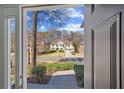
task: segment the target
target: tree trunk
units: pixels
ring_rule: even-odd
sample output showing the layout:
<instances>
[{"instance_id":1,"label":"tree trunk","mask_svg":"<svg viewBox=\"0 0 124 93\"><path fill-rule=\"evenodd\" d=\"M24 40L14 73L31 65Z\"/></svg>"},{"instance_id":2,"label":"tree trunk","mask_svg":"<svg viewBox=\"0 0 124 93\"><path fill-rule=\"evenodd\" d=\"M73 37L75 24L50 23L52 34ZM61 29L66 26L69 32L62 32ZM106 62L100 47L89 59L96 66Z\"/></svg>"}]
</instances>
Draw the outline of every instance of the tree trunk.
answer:
<instances>
[{"instance_id":1,"label":"tree trunk","mask_svg":"<svg viewBox=\"0 0 124 93\"><path fill-rule=\"evenodd\" d=\"M30 64L30 37L28 37L28 64Z\"/></svg>"},{"instance_id":2,"label":"tree trunk","mask_svg":"<svg viewBox=\"0 0 124 93\"><path fill-rule=\"evenodd\" d=\"M31 52L33 52L32 57L32 59L33 67L37 66L36 65L36 56L37 52L36 54L37 50L36 43L37 40L36 40L37 26L37 16L38 12L37 11L33 11L33 47L32 45L33 49L32 47L33 51Z\"/></svg>"}]
</instances>

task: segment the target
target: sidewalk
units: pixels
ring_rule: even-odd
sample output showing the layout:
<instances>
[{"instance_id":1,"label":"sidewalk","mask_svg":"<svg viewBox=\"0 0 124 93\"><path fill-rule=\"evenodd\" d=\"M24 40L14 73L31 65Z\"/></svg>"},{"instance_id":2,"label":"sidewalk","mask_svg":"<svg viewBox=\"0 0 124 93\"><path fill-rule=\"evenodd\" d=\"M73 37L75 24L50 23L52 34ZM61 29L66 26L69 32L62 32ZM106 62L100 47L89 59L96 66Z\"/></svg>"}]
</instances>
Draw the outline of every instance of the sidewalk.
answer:
<instances>
[{"instance_id":1,"label":"sidewalk","mask_svg":"<svg viewBox=\"0 0 124 93\"><path fill-rule=\"evenodd\" d=\"M78 86L77 86L74 74L74 71L72 70L68 70L66 71L59 71L53 74L53 75L48 84L42 85L44 84L29 84L28 82L28 88L31 89L78 89Z\"/></svg>"}]
</instances>

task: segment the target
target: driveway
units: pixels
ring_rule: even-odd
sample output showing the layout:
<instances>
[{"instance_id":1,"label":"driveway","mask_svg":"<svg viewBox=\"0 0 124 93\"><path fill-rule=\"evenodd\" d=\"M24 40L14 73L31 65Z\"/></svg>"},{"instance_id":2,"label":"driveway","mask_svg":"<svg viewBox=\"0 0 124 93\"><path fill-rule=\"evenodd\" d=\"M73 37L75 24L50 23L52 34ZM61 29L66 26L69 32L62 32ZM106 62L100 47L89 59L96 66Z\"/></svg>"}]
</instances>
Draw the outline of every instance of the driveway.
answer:
<instances>
[{"instance_id":1,"label":"driveway","mask_svg":"<svg viewBox=\"0 0 124 93\"><path fill-rule=\"evenodd\" d=\"M31 89L79 89L79 87L77 85L75 78L75 74L73 70L68 70L66 71L58 71L55 73L53 75L48 84L42 85L44 84L29 84L28 82L28 88Z\"/></svg>"}]
</instances>

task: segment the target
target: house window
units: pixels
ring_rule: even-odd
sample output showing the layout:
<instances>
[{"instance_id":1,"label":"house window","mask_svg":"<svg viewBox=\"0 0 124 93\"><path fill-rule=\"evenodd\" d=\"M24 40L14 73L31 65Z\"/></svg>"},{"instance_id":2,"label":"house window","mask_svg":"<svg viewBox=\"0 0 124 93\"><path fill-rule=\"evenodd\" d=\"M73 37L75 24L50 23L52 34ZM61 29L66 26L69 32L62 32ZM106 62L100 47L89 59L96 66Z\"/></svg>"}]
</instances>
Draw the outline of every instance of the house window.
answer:
<instances>
[{"instance_id":1,"label":"house window","mask_svg":"<svg viewBox=\"0 0 124 93\"><path fill-rule=\"evenodd\" d=\"M64 44L61 44L61 47L64 47Z\"/></svg>"}]
</instances>

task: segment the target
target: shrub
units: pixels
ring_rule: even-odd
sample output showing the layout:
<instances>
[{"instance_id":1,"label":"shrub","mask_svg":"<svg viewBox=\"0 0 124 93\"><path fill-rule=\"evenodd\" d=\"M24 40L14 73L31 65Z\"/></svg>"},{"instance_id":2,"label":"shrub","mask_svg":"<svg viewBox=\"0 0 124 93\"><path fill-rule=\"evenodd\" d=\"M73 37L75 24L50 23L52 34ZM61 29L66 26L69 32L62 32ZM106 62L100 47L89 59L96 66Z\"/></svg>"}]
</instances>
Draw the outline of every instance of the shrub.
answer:
<instances>
[{"instance_id":1,"label":"shrub","mask_svg":"<svg viewBox=\"0 0 124 93\"><path fill-rule=\"evenodd\" d=\"M46 52L49 53L47 54L52 53L56 52L56 50L51 50Z\"/></svg>"},{"instance_id":2,"label":"shrub","mask_svg":"<svg viewBox=\"0 0 124 93\"><path fill-rule=\"evenodd\" d=\"M59 50L59 52L64 52L64 50Z\"/></svg>"},{"instance_id":3,"label":"shrub","mask_svg":"<svg viewBox=\"0 0 124 93\"><path fill-rule=\"evenodd\" d=\"M38 52L38 55L44 54L48 53L45 51L43 52Z\"/></svg>"},{"instance_id":4,"label":"shrub","mask_svg":"<svg viewBox=\"0 0 124 93\"><path fill-rule=\"evenodd\" d=\"M80 65L76 64L74 66L75 76L77 81L77 85L80 87L84 87L84 65Z\"/></svg>"},{"instance_id":5,"label":"shrub","mask_svg":"<svg viewBox=\"0 0 124 93\"><path fill-rule=\"evenodd\" d=\"M46 67L44 66L40 66L42 65L34 67L31 71L32 74L35 74L41 72L46 73Z\"/></svg>"},{"instance_id":6,"label":"shrub","mask_svg":"<svg viewBox=\"0 0 124 93\"><path fill-rule=\"evenodd\" d=\"M34 83L41 83L44 79L46 72L46 67L44 66L37 66L35 67L31 70L32 76L33 74L32 78Z\"/></svg>"}]
</instances>

